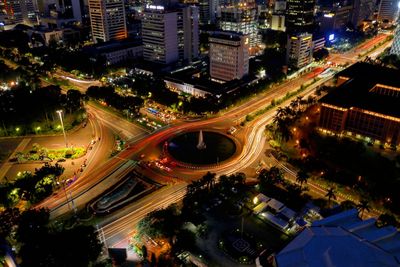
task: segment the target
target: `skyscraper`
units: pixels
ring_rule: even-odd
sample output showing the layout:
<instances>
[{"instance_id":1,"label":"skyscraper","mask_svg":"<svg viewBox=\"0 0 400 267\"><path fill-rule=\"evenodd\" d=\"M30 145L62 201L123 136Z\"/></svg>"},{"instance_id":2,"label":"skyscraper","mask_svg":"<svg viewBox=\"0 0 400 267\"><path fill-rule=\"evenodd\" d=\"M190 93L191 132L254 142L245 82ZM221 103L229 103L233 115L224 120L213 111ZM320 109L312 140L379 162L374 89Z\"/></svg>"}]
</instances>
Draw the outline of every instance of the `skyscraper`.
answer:
<instances>
[{"instance_id":1,"label":"skyscraper","mask_svg":"<svg viewBox=\"0 0 400 267\"><path fill-rule=\"evenodd\" d=\"M89 0L89 10L92 32L92 37L95 42L105 42L111 40L116 40L123 39L127 37L127 33L125 13L124 2L121 0Z\"/></svg>"},{"instance_id":2,"label":"skyscraper","mask_svg":"<svg viewBox=\"0 0 400 267\"><path fill-rule=\"evenodd\" d=\"M209 53L210 63L210 74L211 78L221 81L228 81L241 78L248 74L249 66L249 39L247 35L233 32L214 32L209 38L210 49Z\"/></svg>"},{"instance_id":3,"label":"skyscraper","mask_svg":"<svg viewBox=\"0 0 400 267\"><path fill-rule=\"evenodd\" d=\"M35 0L3 0L0 6L1 10L2 8L2 13L4 13L5 21L8 24L23 23L29 24L35 21L36 17L36 4Z\"/></svg>"},{"instance_id":4,"label":"skyscraper","mask_svg":"<svg viewBox=\"0 0 400 267\"><path fill-rule=\"evenodd\" d=\"M396 0L381 0L379 8L378 16L378 20L382 22L386 22L390 23L394 22L397 18L399 8L398 7L399 2Z\"/></svg>"},{"instance_id":5,"label":"skyscraper","mask_svg":"<svg viewBox=\"0 0 400 267\"><path fill-rule=\"evenodd\" d=\"M398 56L400 56L400 25L398 25L396 29L392 45L390 52L390 54L394 54Z\"/></svg>"},{"instance_id":6,"label":"skyscraper","mask_svg":"<svg viewBox=\"0 0 400 267\"><path fill-rule=\"evenodd\" d=\"M286 30L289 32L312 32L313 28L314 20L314 14L315 0L287 0L286 7L287 7L286 24Z\"/></svg>"},{"instance_id":7,"label":"skyscraper","mask_svg":"<svg viewBox=\"0 0 400 267\"><path fill-rule=\"evenodd\" d=\"M375 1L373 0L354 0L353 7L352 23L354 27L357 27L361 25L364 20L368 20L372 18L374 11L375 5Z\"/></svg>"},{"instance_id":8,"label":"skyscraper","mask_svg":"<svg viewBox=\"0 0 400 267\"><path fill-rule=\"evenodd\" d=\"M215 23L216 19L216 15L218 4L218 0L198 0L199 13L200 19L200 23L204 25L206 24Z\"/></svg>"},{"instance_id":9,"label":"skyscraper","mask_svg":"<svg viewBox=\"0 0 400 267\"><path fill-rule=\"evenodd\" d=\"M144 12L144 16L142 22L142 33L144 56L145 60L157 63L166 64L170 64L179 61L183 62L191 60L198 57L199 40L198 37L198 26L199 20L198 7L194 6L185 6L177 4L165 5L147 5Z\"/></svg>"},{"instance_id":10,"label":"skyscraper","mask_svg":"<svg viewBox=\"0 0 400 267\"><path fill-rule=\"evenodd\" d=\"M225 31L232 31L243 34L248 35L250 48L255 48L259 45L260 39L258 34L257 23L257 12L256 5L254 0L247 0L243 1L236 1L230 2L225 4L220 7L219 22L220 28Z\"/></svg>"}]
</instances>

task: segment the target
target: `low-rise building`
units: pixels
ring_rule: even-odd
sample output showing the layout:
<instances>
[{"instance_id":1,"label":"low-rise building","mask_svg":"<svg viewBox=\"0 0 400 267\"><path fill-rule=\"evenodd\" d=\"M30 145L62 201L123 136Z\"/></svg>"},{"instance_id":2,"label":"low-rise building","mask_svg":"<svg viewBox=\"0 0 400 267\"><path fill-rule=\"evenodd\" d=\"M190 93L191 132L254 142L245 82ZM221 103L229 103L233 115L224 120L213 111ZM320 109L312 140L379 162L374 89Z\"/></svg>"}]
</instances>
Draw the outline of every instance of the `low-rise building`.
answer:
<instances>
[{"instance_id":1,"label":"low-rise building","mask_svg":"<svg viewBox=\"0 0 400 267\"><path fill-rule=\"evenodd\" d=\"M337 88L320 100L320 112L319 126L322 131L338 134L342 134L359 138L363 138L366 142L381 144L387 144L393 146L398 146L400 142L400 71L366 63L357 63L337 74Z\"/></svg>"},{"instance_id":2,"label":"low-rise building","mask_svg":"<svg viewBox=\"0 0 400 267\"><path fill-rule=\"evenodd\" d=\"M314 222L311 227L306 228L292 241L281 251L275 257L273 266L280 267L305 266L312 267L345 266L366 266L370 267L391 266L400 266L400 234L394 226L387 226L378 229L375 218L363 220L358 217L358 212L355 208L326 218L319 221Z\"/></svg>"},{"instance_id":3,"label":"low-rise building","mask_svg":"<svg viewBox=\"0 0 400 267\"><path fill-rule=\"evenodd\" d=\"M192 67L188 67L188 68L165 75L164 80L167 88L180 94L187 94L191 95L195 97L205 97L208 95L213 96L218 98L225 94L229 94L233 93L243 87L252 82L251 78L240 80L234 80L224 83L220 83L212 80L203 70Z\"/></svg>"},{"instance_id":4,"label":"low-rise building","mask_svg":"<svg viewBox=\"0 0 400 267\"><path fill-rule=\"evenodd\" d=\"M111 41L103 43L99 43L95 45L89 47L85 47L84 51L88 53L95 59L99 57L104 57L105 61L106 61L106 65L114 65L120 63L125 62L129 60L140 58L143 56L143 47L140 41L127 39L122 41Z\"/></svg>"}]
</instances>

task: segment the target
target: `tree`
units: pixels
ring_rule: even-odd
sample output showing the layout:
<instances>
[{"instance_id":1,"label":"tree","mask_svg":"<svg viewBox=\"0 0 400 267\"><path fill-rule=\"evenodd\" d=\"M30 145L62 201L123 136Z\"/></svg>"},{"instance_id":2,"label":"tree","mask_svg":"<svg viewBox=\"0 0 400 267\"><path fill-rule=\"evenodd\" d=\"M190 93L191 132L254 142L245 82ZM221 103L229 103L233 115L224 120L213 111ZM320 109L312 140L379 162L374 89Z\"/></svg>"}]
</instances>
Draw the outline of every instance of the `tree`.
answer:
<instances>
[{"instance_id":1,"label":"tree","mask_svg":"<svg viewBox=\"0 0 400 267\"><path fill-rule=\"evenodd\" d=\"M19 219L20 213L18 208L6 208L5 210L0 213L0 222L1 220L0 229L0 236L1 238L5 238L9 236L11 234L12 230L17 223L18 219Z\"/></svg>"},{"instance_id":2,"label":"tree","mask_svg":"<svg viewBox=\"0 0 400 267\"><path fill-rule=\"evenodd\" d=\"M307 182L309 178L309 176L307 172L303 170L300 170L297 174L296 178L296 182L300 183L300 189L302 189L302 187L303 183L307 183Z\"/></svg>"},{"instance_id":3,"label":"tree","mask_svg":"<svg viewBox=\"0 0 400 267\"><path fill-rule=\"evenodd\" d=\"M284 178L283 177L283 173L281 169L277 167L273 166L275 167L272 167L268 170L264 169L259 173L258 178L260 185L263 190L265 190L269 187L273 185L282 183Z\"/></svg>"},{"instance_id":4,"label":"tree","mask_svg":"<svg viewBox=\"0 0 400 267\"><path fill-rule=\"evenodd\" d=\"M330 208L331 204L331 200L333 199L336 200L336 193L334 189L335 188L330 187L327 191L326 195L324 196L328 198L328 205Z\"/></svg>"},{"instance_id":5,"label":"tree","mask_svg":"<svg viewBox=\"0 0 400 267\"><path fill-rule=\"evenodd\" d=\"M384 213L380 215L377 220L377 225L378 227L382 227L390 225L397 227L399 226L399 222L397 221L396 217L391 214L385 213Z\"/></svg>"},{"instance_id":6,"label":"tree","mask_svg":"<svg viewBox=\"0 0 400 267\"><path fill-rule=\"evenodd\" d=\"M147 247L144 245L142 245L142 250L141 248L143 258L145 262L147 260L148 254Z\"/></svg>"},{"instance_id":7,"label":"tree","mask_svg":"<svg viewBox=\"0 0 400 267\"><path fill-rule=\"evenodd\" d=\"M360 217L362 218L364 214L365 211L369 212L370 210L370 206L368 200L364 199L362 200L361 200L359 204L358 203L357 207L360 213Z\"/></svg>"},{"instance_id":8,"label":"tree","mask_svg":"<svg viewBox=\"0 0 400 267\"><path fill-rule=\"evenodd\" d=\"M203 183L205 184L209 192L213 187L216 179L216 174L214 173L212 173L208 171L202 178Z\"/></svg>"}]
</instances>

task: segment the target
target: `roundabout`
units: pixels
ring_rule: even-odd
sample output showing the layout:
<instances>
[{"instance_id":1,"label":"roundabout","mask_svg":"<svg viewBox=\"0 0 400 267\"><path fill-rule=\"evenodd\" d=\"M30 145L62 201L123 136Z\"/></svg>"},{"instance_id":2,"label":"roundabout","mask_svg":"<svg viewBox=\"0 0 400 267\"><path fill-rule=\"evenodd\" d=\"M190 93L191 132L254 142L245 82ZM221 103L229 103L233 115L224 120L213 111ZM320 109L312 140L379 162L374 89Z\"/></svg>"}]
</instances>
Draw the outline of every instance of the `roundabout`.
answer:
<instances>
[{"instance_id":1,"label":"roundabout","mask_svg":"<svg viewBox=\"0 0 400 267\"><path fill-rule=\"evenodd\" d=\"M182 133L170 139L165 145L164 149L170 156L172 158L178 162L189 165L205 166L219 164L229 159L236 153L237 145L235 141L227 135L214 131L201 131L194 131Z\"/></svg>"}]
</instances>

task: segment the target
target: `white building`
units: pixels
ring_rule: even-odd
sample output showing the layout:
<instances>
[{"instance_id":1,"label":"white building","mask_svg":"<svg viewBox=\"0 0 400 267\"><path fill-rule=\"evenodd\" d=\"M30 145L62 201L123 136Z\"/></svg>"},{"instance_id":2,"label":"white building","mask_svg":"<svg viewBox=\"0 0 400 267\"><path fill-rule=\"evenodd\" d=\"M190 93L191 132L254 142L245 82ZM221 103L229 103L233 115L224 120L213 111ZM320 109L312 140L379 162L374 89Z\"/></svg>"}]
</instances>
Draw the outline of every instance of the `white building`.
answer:
<instances>
[{"instance_id":1,"label":"white building","mask_svg":"<svg viewBox=\"0 0 400 267\"><path fill-rule=\"evenodd\" d=\"M272 14L271 18L271 22L270 27L272 30L280 31L284 31L286 30L285 23L285 15L276 14Z\"/></svg>"},{"instance_id":2,"label":"white building","mask_svg":"<svg viewBox=\"0 0 400 267\"><path fill-rule=\"evenodd\" d=\"M199 45L198 32L198 26L199 20L198 7L192 6L173 6L173 7L157 5L147 5L144 12L144 16L142 22L142 35L145 60L157 63L166 64L176 63L178 61L190 61L198 56Z\"/></svg>"},{"instance_id":3,"label":"white building","mask_svg":"<svg viewBox=\"0 0 400 267\"><path fill-rule=\"evenodd\" d=\"M381 0L379 8L378 16L378 20L381 22L383 22L392 23L396 21L398 14L398 9L399 2L396 0Z\"/></svg>"},{"instance_id":4,"label":"white building","mask_svg":"<svg viewBox=\"0 0 400 267\"><path fill-rule=\"evenodd\" d=\"M288 36L287 47L287 57L286 57L288 65L299 69L306 66L312 62L312 55L313 45L312 34L307 33L299 34Z\"/></svg>"},{"instance_id":5,"label":"white building","mask_svg":"<svg viewBox=\"0 0 400 267\"><path fill-rule=\"evenodd\" d=\"M124 2L121 0L89 0L89 10L91 25L92 33L92 37L95 43L100 42L106 42L112 40L119 40L123 39L127 37L127 32L126 23Z\"/></svg>"},{"instance_id":6,"label":"white building","mask_svg":"<svg viewBox=\"0 0 400 267\"><path fill-rule=\"evenodd\" d=\"M222 81L228 81L236 79L240 79L247 75L249 70L249 36L232 32L224 32L216 32L209 37L210 51L209 50L210 66L210 75L212 79Z\"/></svg>"}]
</instances>

